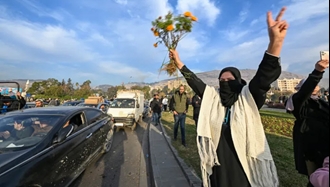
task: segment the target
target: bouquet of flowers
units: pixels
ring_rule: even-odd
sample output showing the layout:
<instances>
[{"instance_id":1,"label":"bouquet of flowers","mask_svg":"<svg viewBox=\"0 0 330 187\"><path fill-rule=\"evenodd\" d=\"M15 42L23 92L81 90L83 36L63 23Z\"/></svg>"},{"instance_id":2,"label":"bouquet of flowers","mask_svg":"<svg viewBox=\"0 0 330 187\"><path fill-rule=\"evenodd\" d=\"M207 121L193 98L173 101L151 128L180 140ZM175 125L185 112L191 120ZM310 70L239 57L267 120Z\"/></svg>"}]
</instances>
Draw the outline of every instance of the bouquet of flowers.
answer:
<instances>
[{"instance_id":1,"label":"bouquet of flowers","mask_svg":"<svg viewBox=\"0 0 330 187\"><path fill-rule=\"evenodd\" d=\"M156 38L156 43L153 43L154 47L158 47L158 44L164 44L168 50L177 48L179 41L185 37L187 33L191 32L193 23L197 21L197 17L193 16L192 12L186 12L175 17L170 11L165 17L160 16L152 22L152 26L151 30ZM168 61L170 62L163 62L161 70L166 71L168 75L172 76L175 75L177 68L173 60Z\"/></svg>"}]
</instances>

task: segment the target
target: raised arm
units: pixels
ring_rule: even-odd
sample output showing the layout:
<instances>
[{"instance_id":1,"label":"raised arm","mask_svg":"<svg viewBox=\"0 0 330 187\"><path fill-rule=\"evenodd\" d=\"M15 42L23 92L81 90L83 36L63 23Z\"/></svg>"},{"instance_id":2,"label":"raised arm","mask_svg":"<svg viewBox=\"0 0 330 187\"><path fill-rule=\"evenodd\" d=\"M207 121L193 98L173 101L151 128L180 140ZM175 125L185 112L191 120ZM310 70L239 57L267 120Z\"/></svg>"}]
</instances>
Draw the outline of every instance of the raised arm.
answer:
<instances>
[{"instance_id":1,"label":"raised arm","mask_svg":"<svg viewBox=\"0 0 330 187\"><path fill-rule=\"evenodd\" d=\"M186 80L188 84L194 92L202 98L206 87L206 84L200 79L190 70L184 65L180 59L178 54L177 51L173 50L170 50L169 57L174 60L179 70Z\"/></svg>"},{"instance_id":2,"label":"raised arm","mask_svg":"<svg viewBox=\"0 0 330 187\"><path fill-rule=\"evenodd\" d=\"M26 104L26 99L25 101L24 97L22 97L20 92L17 92L16 95L18 102L19 100L20 106L19 106L21 110Z\"/></svg>"},{"instance_id":3,"label":"raised arm","mask_svg":"<svg viewBox=\"0 0 330 187\"><path fill-rule=\"evenodd\" d=\"M328 68L329 64L329 61L327 60L321 60L316 63L315 68L311 74L310 73L308 77L306 80L302 85L298 92L293 95L292 98L293 103L296 109L300 110L299 109L303 104L304 103L309 99L317 85L318 85L323 76L323 74L326 68Z\"/></svg>"},{"instance_id":4,"label":"raised arm","mask_svg":"<svg viewBox=\"0 0 330 187\"><path fill-rule=\"evenodd\" d=\"M272 13L270 12L267 13L267 22L269 38L269 43L268 48L265 54L261 63L260 64L256 74L253 78L249 84L249 88L259 110L262 107L265 101L267 92L270 88L271 83L275 81L279 77L281 73L280 58L279 58L287 31L288 27L288 23L282 19L286 8L282 8L274 21L272 17Z\"/></svg>"},{"instance_id":5,"label":"raised arm","mask_svg":"<svg viewBox=\"0 0 330 187\"><path fill-rule=\"evenodd\" d=\"M262 62L260 64L255 76L252 79L249 84L249 88L252 95L258 108L259 109L263 106L266 98L266 94L270 88L272 83L280 76L281 72L281 67L280 65L279 58L272 55L266 52L264 55Z\"/></svg>"}]
</instances>

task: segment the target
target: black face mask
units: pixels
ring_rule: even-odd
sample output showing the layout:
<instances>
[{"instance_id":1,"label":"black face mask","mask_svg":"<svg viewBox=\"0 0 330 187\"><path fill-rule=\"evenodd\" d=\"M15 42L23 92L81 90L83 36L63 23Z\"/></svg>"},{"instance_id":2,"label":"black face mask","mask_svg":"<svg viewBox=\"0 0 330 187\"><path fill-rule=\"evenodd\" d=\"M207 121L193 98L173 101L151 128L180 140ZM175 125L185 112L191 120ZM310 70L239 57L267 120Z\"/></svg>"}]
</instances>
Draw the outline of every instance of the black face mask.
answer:
<instances>
[{"instance_id":1,"label":"black face mask","mask_svg":"<svg viewBox=\"0 0 330 187\"><path fill-rule=\"evenodd\" d=\"M238 95L239 95L243 87L243 85L236 80L232 80L228 81L220 81L219 85L220 87L220 91L221 103L224 105L222 106L228 107L232 106L238 99Z\"/></svg>"}]
</instances>

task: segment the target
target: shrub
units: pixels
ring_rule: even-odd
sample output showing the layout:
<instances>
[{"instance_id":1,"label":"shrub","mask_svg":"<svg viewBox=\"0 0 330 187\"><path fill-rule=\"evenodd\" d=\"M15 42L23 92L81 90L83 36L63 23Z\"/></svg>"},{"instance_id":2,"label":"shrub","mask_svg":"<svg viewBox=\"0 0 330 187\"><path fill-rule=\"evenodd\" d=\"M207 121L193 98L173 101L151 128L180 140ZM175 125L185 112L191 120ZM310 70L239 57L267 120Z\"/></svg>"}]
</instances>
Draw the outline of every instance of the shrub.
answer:
<instances>
[{"instance_id":1,"label":"shrub","mask_svg":"<svg viewBox=\"0 0 330 187\"><path fill-rule=\"evenodd\" d=\"M265 132L278 134L281 135L289 137L292 137L292 131L294 123L294 119L283 118L268 116L261 115L261 119L264 126Z\"/></svg>"}]
</instances>

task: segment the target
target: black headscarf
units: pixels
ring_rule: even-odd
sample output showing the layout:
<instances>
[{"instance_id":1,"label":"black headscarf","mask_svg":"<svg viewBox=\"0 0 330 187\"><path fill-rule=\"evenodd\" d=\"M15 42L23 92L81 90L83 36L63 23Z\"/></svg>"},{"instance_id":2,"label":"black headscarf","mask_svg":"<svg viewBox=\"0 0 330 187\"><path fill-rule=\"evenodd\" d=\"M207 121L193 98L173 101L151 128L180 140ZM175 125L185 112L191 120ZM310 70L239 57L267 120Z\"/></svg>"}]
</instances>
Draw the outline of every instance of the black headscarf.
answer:
<instances>
[{"instance_id":1,"label":"black headscarf","mask_svg":"<svg viewBox=\"0 0 330 187\"><path fill-rule=\"evenodd\" d=\"M231 72L232 74L235 78L235 80L223 81L219 81L219 87L220 92L221 102L223 105L223 106L228 107L232 106L238 99L239 94L240 94L243 87L247 84L246 81L241 78L241 76L240 72L237 68L233 67L227 67L222 70L219 75L219 79L224 72Z\"/></svg>"}]
</instances>

